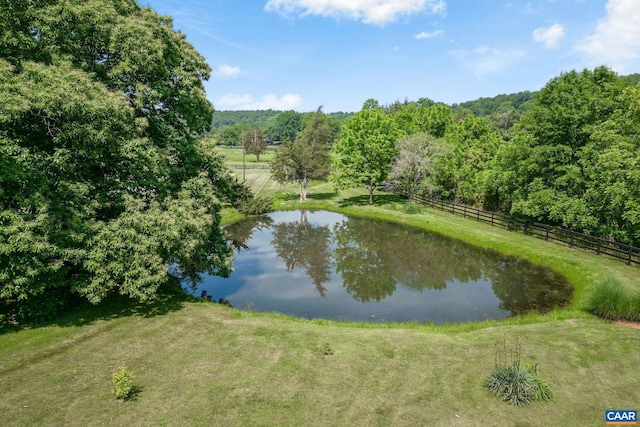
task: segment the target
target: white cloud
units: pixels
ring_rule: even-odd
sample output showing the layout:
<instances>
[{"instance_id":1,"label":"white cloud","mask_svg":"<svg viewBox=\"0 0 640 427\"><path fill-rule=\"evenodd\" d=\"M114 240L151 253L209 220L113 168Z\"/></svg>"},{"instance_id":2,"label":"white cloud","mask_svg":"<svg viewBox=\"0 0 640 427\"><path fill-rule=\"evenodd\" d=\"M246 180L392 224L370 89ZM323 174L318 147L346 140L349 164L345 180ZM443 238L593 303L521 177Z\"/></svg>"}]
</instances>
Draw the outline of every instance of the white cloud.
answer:
<instances>
[{"instance_id":1,"label":"white cloud","mask_svg":"<svg viewBox=\"0 0 640 427\"><path fill-rule=\"evenodd\" d=\"M446 2L442 0L268 0L264 10L271 12L276 12L286 16L291 15L317 15L336 18L345 18L362 21L367 24L383 25L393 21L400 15L408 15L423 12L431 14L444 15L446 11Z\"/></svg>"},{"instance_id":2,"label":"white cloud","mask_svg":"<svg viewBox=\"0 0 640 427\"><path fill-rule=\"evenodd\" d=\"M232 93L228 93L220 98L214 104L217 109L222 110L265 110L269 109L278 110L294 110L301 105L302 99L298 94L286 94L279 98L275 95L271 94L264 95L260 100L255 100L251 95L247 94L240 95Z\"/></svg>"},{"instance_id":3,"label":"white cloud","mask_svg":"<svg viewBox=\"0 0 640 427\"><path fill-rule=\"evenodd\" d=\"M598 23L595 33L585 39L576 46L577 51L585 55L593 65L604 64L623 72L626 65L640 56L640 2L636 0L609 0L606 6L607 16Z\"/></svg>"},{"instance_id":4,"label":"white cloud","mask_svg":"<svg viewBox=\"0 0 640 427\"><path fill-rule=\"evenodd\" d=\"M533 40L544 44L545 48L552 49L558 48L561 41L565 37L564 27L560 24L556 23L548 27L540 27L534 30L533 35Z\"/></svg>"},{"instance_id":5,"label":"white cloud","mask_svg":"<svg viewBox=\"0 0 640 427\"><path fill-rule=\"evenodd\" d=\"M232 66L225 64L221 64L214 72L213 74L215 77L224 78L236 77L240 75L245 73L240 67L236 66Z\"/></svg>"},{"instance_id":6,"label":"white cloud","mask_svg":"<svg viewBox=\"0 0 640 427\"><path fill-rule=\"evenodd\" d=\"M466 49L450 51L449 54L453 57L466 68L473 72L478 78L503 72L520 60L525 55L524 51L515 49L503 50L488 46L480 46L472 50L466 50Z\"/></svg>"},{"instance_id":7,"label":"white cloud","mask_svg":"<svg viewBox=\"0 0 640 427\"><path fill-rule=\"evenodd\" d=\"M416 35L415 38L419 40L425 39L440 38L444 36L444 31L442 30L435 30L437 31L429 32L422 32Z\"/></svg>"}]
</instances>

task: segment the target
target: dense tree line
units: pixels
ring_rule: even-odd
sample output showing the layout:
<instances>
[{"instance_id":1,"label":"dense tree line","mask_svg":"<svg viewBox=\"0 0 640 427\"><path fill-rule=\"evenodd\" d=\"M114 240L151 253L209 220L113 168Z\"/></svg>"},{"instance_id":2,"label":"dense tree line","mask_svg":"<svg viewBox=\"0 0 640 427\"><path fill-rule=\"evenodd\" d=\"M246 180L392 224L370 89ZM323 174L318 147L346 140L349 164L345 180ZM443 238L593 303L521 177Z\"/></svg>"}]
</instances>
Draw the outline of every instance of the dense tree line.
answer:
<instances>
[{"instance_id":1,"label":"dense tree line","mask_svg":"<svg viewBox=\"0 0 640 427\"><path fill-rule=\"evenodd\" d=\"M373 190L384 183L389 188L401 189L409 195L424 193L447 199L633 244L640 244L640 87L631 76L621 77L606 67L599 67L593 70L571 71L554 78L532 98L519 105L530 104L521 112L510 102L504 102L489 114L481 117L471 114L460 116L454 109L435 103L427 107L409 101L382 107L374 100L366 101L361 111L344 123L341 139L334 144L334 182L338 186L367 185L373 202ZM521 101L530 95L522 93Z\"/></svg>"},{"instance_id":2,"label":"dense tree line","mask_svg":"<svg viewBox=\"0 0 640 427\"><path fill-rule=\"evenodd\" d=\"M476 116L490 116L498 111L505 103L513 106L513 108L522 113L527 110L536 94L537 92L523 91L518 93L508 94L501 94L494 97L484 97L474 100L452 105L451 107L456 111L463 110L469 110Z\"/></svg>"},{"instance_id":3,"label":"dense tree line","mask_svg":"<svg viewBox=\"0 0 640 427\"><path fill-rule=\"evenodd\" d=\"M259 111L243 111L222 111L214 113L214 118L211 132L215 135L219 145L232 146L240 146L242 141L242 135L250 129L259 128L265 140L280 143L287 140L293 141L312 119L315 113L311 112L300 113L292 110L286 111L263 110ZM347 118L353 115L353 113L336 112L325 114L331 129L331 141L337 139L341 126Z\"/></svg>"},{"instance_id":4,"label":"dense tree line","mask_svg":"<svg viewBox=\"0 0 640 427\"><path fill-rule=\"evenodd\" d=\"M212 131L216 131L222 128L239 124L244 124L250 126L258 126L262 128L266 127L272 118L282 113L283 111L269 109L267 110L223 110L215 111L212 117L211 127Z\"/></svg>"},{"instance_id":5,"label":"dense tree line","mask_svg":"<svg viewBox=\"0 0 640 427\"><path fill-rule=\"evenodd\" d=\"M202 83L211 72L203 57L172 26L171 19L129 0L102 1L98 0L24 0L0 4L0 298L11 300L20 315L41 319L54 315L73 295L97 303L113 291L143 300L153 298L157 288L168 280L168 266L173 265L175 274L196 280L199 271L225 275L230 271L231 252L220 229L220 201L245 193L230 177L208 139L200 139L210 128L213 108L206 98Z\"/></svg>"}]
</instances>

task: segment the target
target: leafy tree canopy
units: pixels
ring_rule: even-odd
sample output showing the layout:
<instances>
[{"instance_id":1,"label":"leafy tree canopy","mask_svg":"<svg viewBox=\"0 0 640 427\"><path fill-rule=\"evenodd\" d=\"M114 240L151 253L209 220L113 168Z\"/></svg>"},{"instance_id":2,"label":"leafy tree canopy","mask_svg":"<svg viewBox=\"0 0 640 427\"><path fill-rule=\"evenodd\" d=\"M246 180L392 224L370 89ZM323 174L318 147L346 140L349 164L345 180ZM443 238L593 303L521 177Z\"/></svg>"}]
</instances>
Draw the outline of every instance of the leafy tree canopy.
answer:
<instances>
[{"instance_id":1,"label":"leafy tree canopy","mask_svg":"<svg viewBox=\"0 0 640 427\"><path fill-rule=\"evenodd\" d=\"M605 67L599 67L593 70L573 71L553 79L539 92L528 114L524 116L517 127L512 140L499 151L497 161L498 178L495 183L504 195L510 196L512 213L586 232L603 234L603 225L613 223L617 226L627 223L622 217L632 218L633 203L615 203L614 189L632 184L635 166L622 159L629 156L619 149L634 150L624 129L634 121L623 117L633 112L633 91L625 88L631 83ZM620 163L613 168L619 171L613 173L611 160L617 156L623 156L617 160L632 168L627 176L619 175L620 181L615 183L611 174L619 174ZM602 206L604 201L612 201L619 211L608 219ZM625 204L630 211L622 214L621 206Z\"/></svg>"},{"instance_id":2,"label":"leafy tree canopy","mask_svg":"<svg viewBox=\"0 0 640 427\"><path fill-rule=\"evenodd\" d=\"M233 184L220 159L200 136L209 130L213 108L205 97L202 81L209 76L210 68L182 34L173 30L170 17L162 16L129 0L102 1L98 0L27 0L0 4L0 148L0 297L16 300L21 314L40 319L50 316L74 293L96 303L113 291L144 300L152 298L158 286L166 281L169 264L175 265L175 273L197 281L199 271L228 274L231 253L219 229L219 199L231 199Z\"/></svg>"},{"instance_id":3,"label":"leafy tree canopy","mask_svg":"<svg viewBox=\"0 0 640 427\"><path fill-rule=\"evenodd\" d=\"M322 107L319 107L308 125L299 133L294 141L285 141L276 152L272 164L272 175L277 182L297 182L300 186L300 200L305 202L307 193L308 184L310 180L325 180L329 173L329 153L330 147L328 143L333 135L327 119L322 111Z\"/></svg>"},{"instance_id":4,"label":"leafy tree canopy","mask_svg":"<svg viewBox=\"0 0 640 427\"><path fill-rule=\"evenodd\" d=\"M398 124L393 115L385 113L382 108L376 107L374 102L366 101L372 106L362 110L346 121L341 130L341 139L335 143L333 148L334 154L334 166L335 172L331 179L338 188L343 188L361 185L367 186L369 193L369 202L373 204L373 190L385 181L397 152L395 142L405 134Z\"/></svg>"},{"instance_id":5,"label":"leafy tree canopy","mask_svg":"<svg viewBox=\"0 0 640 427\"><path fill-rule=\"evenodd\" d=\"M408 195L408 203L412 202L414 194L422 192L432 194L436 188L434 173L436 160L439 156L446 156L448 147L444 142L428 133L418 133L401 139L396 143L398 153L395 159L388 178L389 183L394 190L399 190Z\"/></svg>"}]
</instances>

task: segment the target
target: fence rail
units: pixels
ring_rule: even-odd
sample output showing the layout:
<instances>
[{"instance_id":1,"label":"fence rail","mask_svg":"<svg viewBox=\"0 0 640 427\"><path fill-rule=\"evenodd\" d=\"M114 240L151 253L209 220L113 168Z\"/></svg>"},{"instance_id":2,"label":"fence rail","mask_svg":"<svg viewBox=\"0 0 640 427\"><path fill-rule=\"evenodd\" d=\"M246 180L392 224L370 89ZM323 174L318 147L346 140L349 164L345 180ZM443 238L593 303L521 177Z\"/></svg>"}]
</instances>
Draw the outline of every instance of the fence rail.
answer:
<instances>
[{"instance_id":1,"label":"fence rail","mask_svg":"<svg viewBox=\"0 0 640 427\"><path fill-rule=\"evenodd\" d=\"M578 248L594 252L599 255L605 255L624 261L629 265L640 265L640 248L629 245L600 238L569 230L494 212L486 211L468 206L445 201L432 199L424 196L417 195L412 198L421 204L482 222L505 228L509 231L521 232L526 235L532 236L546 240L565 244L572 248Z\"/></svg>"},{"instance_id":2,"label":"fence rail","mask_svg":"<svg viewBox=\"0 0 640 427\"><path fill-rule=\"evenodd\" d=\"M242 164L228 164L227 166L232 169L262 170L269 170L271 169L270 165L254 164L248 164L243 166Z\"/></svg>"}]
</instances>

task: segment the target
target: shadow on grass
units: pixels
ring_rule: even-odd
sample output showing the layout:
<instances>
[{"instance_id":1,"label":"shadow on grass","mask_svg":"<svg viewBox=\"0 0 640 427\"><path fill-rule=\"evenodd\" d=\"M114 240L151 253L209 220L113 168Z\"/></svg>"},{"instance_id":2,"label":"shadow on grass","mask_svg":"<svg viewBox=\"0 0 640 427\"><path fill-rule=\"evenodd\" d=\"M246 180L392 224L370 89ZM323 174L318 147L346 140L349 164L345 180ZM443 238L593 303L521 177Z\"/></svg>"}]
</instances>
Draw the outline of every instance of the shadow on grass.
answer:
<instances>
[{"instance_id":1,"label":"shadow on grass","mask_svg":"<svg viewBox=\"0 0 640 427\"><path fill-rule=\"evenodd\" d=\"M146 302L137 301L125 296L117 294L110 295L97 305L84 301L78 303L65 314L55 320L38 324L22 323L15 322L11 319L8 305L0 302L0 335L20 331L20 330L50 326L59 326L63 327L88 325L97 320L113 319L122 317L135 316L150 317L159 316L180 310L186 302L198 300L196 298L186 293L175 280L171 280L159 288L155 300Z\"/></svg>"},{"instance_id":2,"label":"shadow on grass","mask_svg":"<svg viewBox=\"0 0 640 427\"><path fill-rule=\"evenodd\" d=\"M369 198L368 194L364 194L341 200L338 204L341 207L345 207L361 205L374 206L383 206L392 203L404 203L407 201L405 199L397 195L391 194L374 194L373 203L372 205L369 204Z\"/></svg>"},{"instance_id":3,"label":"shadow on grass","mask_svg":"<svg viewBox=\"0 0 640 427\"><path fill-rule=\"evenodd\" d=\"M134 385L131 388L129 395L125 398L118 399L119 401L124 402L131 401L135 401L139 400L140 393L141 394L144 390L144 386Z\"/></svg>"},{"instance_id":4,"label":"shadow on grass","mask_svg":"<svg viewBox=\"0 0 640 427\"><path fill-rule=\"evenodd\" d=\"M334 192L326 192L322 193L308 193L307 196L308 201L323 201L335 199L338 193ZM279 196L278 200L285 202L294 201L299 201L299 193L291 193L284 195Z\"/></svg>"}]
</instances>

